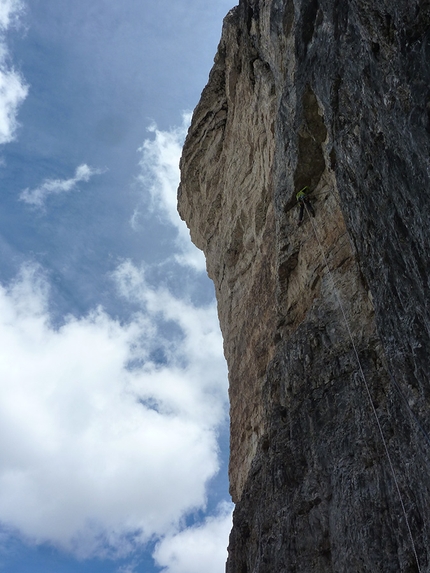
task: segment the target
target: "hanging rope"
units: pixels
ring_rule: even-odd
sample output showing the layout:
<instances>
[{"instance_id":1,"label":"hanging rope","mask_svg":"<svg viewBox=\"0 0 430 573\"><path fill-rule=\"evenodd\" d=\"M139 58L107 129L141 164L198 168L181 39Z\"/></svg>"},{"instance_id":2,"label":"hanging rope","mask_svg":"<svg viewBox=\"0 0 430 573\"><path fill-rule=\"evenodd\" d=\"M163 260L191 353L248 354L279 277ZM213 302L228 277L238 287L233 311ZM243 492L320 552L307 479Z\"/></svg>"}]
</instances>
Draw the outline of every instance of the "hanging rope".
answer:
<instances>
[{"instance_id":1,"label":"hanging rope","mask_svg":"<svg viewBox=\"0 0 430 573\"><path fill-rule=\"evenodd\" d=\"M345 311L339 294L323 248L314 223L310 215L306 202L304 202L306 212L310 221L326 267L333 285L333 290L342 313L349 337L350 338L359 369L366 391L379 431L386 454L400 502L408 531L418 570L418 573L421 573L420 565L414 540L400 489L387 443L385 439L380 421L375 407L372 398L369 386L362 367L358 352L356 347Z\"/></svg>"}]
</instances>

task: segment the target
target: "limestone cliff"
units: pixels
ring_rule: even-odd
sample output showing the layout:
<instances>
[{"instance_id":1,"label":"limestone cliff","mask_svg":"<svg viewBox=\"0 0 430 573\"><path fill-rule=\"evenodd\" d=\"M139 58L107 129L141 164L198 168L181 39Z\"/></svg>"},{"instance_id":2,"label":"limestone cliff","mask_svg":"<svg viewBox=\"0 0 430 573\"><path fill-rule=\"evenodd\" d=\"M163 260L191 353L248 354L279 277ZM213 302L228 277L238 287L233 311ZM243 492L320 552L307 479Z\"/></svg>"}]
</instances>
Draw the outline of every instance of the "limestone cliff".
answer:
<instances>
[{"instance_id":1,"label":"limestone cliff","mask_svg":"<svg viewBox=\"0 0 430 573\"><path fill-rule=\"evenodd\" d=\"M430 192L430 2L424 0L243 0L225 18L221 41L209 81L195 112L182 155L178 210L189 226L194 243L206 254L208 274L214 281L230 381L231 421L230 485L236 506L227 567L228 573L430 572L430 391L429 368L430 336L429 196ZM316 217L307 212L301 227L297 226L296 192L307 184Z\"/></svg>"}]
</instances>

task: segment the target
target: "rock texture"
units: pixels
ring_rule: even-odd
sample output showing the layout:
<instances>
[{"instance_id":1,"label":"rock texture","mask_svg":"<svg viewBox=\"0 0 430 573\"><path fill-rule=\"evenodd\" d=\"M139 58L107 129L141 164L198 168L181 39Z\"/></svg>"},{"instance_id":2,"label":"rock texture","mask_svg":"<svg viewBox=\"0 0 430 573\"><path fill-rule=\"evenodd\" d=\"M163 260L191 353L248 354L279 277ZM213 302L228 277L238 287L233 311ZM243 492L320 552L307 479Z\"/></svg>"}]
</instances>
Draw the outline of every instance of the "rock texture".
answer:
<instances>
[{"instance_id":1,"label":"rock texture","mask_svg":"<svg viewBox=\"0 0 430 573\"><path fill-rule=\"evenodd\" d=\"M208 272L215 284L230 381L231 419L230 484L236 506L229 548L227 573L430 572L430 390L429 371L430 329L429 200L430 152L430 3L421 0L243 0L225 18L221 41L209 81L195 111L182 156L178 209L189 226L194 243L205 252ZM296 191L308 184L316 216L306 213L303 225L297 228Z\"/></svg>"}]
</instances>

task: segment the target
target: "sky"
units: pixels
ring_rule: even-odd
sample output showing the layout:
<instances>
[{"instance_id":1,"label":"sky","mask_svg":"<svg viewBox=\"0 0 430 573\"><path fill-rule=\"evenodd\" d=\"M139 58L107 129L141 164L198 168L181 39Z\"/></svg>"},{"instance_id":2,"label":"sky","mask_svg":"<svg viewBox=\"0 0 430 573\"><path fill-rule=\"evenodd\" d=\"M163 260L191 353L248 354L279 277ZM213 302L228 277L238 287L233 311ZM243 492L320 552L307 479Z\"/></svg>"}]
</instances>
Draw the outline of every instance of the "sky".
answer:
<instances>
[{"instance_id":1,"label":"sky","mask_svg":"<svg viewBox=\"0 0 430 573\"><path fill-rule=\"evenodd\" d=\"M220 37L223 17L234 6L234 0L72 0L0 0L0 573L217 573L224 570L232 510L227 481L228 447L227 374L212 285L206 274L204 257L190 242L188 230L175 211L180 153L193 110L206 83Z\"/></svg>"}]
</instances>

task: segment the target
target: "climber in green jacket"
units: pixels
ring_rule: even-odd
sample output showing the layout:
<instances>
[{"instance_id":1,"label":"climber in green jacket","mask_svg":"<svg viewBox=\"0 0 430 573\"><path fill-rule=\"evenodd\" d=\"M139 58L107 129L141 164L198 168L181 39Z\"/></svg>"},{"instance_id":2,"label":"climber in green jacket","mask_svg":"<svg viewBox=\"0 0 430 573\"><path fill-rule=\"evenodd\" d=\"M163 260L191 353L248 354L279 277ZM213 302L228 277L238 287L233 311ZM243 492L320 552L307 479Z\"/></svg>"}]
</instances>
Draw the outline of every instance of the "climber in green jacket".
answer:
<instances>
[{"instance_id":1,"label":"climber in green jacket","mask_svg":"<svg viewBox=\"0 0 430 573\"><path fill-rule=\"evenodd\" d=\"M305 186L296 194L296 198L298 203L300 207L298 226L302 225L305 207L308 212L310 212L313 217L315 217L315 212L311 203L307 195L309 187Z\"/></svg>"}]
</instances>

